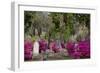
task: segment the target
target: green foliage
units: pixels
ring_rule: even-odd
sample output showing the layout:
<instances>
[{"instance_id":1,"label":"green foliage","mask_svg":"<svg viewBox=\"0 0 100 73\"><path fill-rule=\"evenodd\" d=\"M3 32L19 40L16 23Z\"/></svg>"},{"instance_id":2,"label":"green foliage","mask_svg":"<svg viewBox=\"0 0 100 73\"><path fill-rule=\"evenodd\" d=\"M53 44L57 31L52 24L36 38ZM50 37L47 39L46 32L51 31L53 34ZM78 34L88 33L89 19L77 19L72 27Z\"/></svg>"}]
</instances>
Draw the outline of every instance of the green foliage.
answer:
<instances>
[{"instance_id":1,"label":"green foliage","mask_svg":"<svg viewBox=\"0 0 100 73\"><path fill-rule=\"evenodd\" d=\"M78 22L80 24L77 26L80 26L81 24L85 25L85 23L88 28L89 31L90 27L90 15L88 14L84 14L68 13L64 13L48 12L41 12L29 11L25 11L24 14L24 28L25 34L30 35L33 37L33 40L37 38L34 36L38 36L41 37L43 35L43 39L44 38L49 40L53 38L54 39L58 39L65 40L65 41L69 39L71 36L71 35L75 34L76 31L75 28L78 29L78 27L77 28L76 26ZM36 30L35 32L36 29L38 34L36 34ZM42 33L44 32L45 33L44 35Z\"/></svg>"}]
</instances>

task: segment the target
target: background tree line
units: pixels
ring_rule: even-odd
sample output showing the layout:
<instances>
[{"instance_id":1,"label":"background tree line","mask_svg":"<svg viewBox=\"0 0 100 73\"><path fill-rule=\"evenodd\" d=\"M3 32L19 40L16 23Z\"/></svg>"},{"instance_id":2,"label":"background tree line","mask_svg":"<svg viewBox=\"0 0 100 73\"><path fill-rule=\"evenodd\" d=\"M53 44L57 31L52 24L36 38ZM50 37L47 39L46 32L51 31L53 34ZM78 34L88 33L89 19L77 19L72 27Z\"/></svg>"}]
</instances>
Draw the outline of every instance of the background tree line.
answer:
<instances>
[{"instance_id":1,"label":"background tree line","mask_svg":"<svg viewBox=\"0 0 100 73\"><path fill-rule=\"evenodd\" d=\"M38 33L38 37L41 37L42 35L43 38L48 40L49 43L50 39L53 39L63 41L67 41L71 36L76 34L78 32L79 26L84 25L89 29L87 29L89 32L90 28L90 14L86 14L74 13L65 13L49 12L41 12L37 11L39 12L33 11L24 11L24 30L25 36L29 35L34 38L34 37L36 34L37 31Z\"/></svg>"}]
</instances>

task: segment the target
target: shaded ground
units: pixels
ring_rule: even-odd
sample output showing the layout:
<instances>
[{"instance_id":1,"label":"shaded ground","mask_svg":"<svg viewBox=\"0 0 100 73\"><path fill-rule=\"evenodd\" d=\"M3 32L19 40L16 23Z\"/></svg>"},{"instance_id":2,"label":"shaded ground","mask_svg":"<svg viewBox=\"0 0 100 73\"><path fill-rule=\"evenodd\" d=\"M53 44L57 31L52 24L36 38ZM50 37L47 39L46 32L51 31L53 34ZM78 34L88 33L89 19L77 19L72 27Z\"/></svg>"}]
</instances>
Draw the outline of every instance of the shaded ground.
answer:
<instances>
[{"instance_id":1,"label":"shaded ground","mask_svg":"<svg viewBox=\"0 0 100 73\"><path fill-rule=\"evenodd\" d=\"M67 52L66 51L64 52L65 51L61 51L57 53L50 52L46 53L41 53L38 55L33 56L32 60L26 60L29 61L44 61L47 60L45 61L50 60L60 60L71 59L73 58L69 57Z\"/></svg>"}]
</instances>

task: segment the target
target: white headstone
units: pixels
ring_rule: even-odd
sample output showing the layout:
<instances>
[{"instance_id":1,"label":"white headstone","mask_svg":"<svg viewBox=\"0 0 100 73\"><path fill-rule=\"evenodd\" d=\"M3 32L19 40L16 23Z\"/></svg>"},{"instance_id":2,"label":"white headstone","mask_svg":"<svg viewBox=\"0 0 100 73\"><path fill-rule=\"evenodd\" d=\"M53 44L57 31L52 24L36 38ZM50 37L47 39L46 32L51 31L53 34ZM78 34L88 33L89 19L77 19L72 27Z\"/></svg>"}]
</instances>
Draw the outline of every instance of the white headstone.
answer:
<instances>
[{"instance_id":1,"label":"white headstone","mask_svg":"<svg viewBox=\"0 0 100 73\"><path fill-rule=\"evenodd\" d=\"M33 56L36 55L40 54L39 53L39 45L38 41L35 41L33 45Z\"/></svg>"}]
</instances>

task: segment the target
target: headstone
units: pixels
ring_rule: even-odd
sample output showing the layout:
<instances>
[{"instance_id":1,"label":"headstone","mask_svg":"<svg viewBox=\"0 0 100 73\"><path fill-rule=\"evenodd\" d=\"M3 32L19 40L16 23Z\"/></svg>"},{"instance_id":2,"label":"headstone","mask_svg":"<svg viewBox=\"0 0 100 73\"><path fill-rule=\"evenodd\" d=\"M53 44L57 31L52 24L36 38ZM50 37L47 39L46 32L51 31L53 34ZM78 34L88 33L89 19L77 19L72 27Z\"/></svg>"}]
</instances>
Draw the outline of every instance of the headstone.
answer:
<instances>
[{"instance_id":1,"label":"headstone","mask_svg":"<svg viewBox=\"0 0 100 73\"><path fill-rule=\"evenodd\" d=\"M33 56L35 56L39 54L39 42L37 41L35 41L33 45Z\"/></svg>"}]
</instances>

